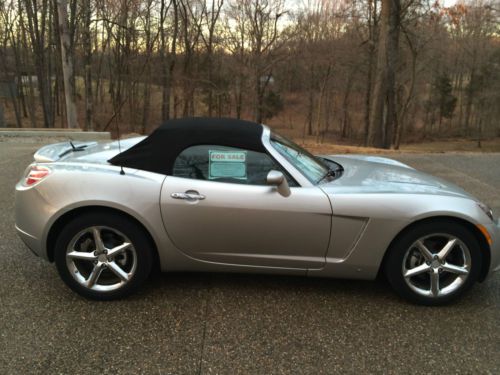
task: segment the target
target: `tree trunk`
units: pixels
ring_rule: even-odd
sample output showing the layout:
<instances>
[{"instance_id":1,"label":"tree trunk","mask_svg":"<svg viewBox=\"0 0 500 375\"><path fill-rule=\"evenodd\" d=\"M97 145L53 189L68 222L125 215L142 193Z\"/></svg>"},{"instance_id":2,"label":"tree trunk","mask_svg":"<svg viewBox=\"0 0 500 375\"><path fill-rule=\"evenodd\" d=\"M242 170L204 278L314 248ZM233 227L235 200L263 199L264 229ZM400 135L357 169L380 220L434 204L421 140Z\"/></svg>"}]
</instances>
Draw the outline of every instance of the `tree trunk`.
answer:
<instances>
[{"instance_id":1,"label":"tree trunk","mask_svg":"<svg viewBox=\"0 0 500 375\"><path fill-rule=\"evenodd\" d=\"M344 94L342 105L342 116L341 137L346 139L349 135L350 131L349 106L350 95L354 79L355 72L356 68L351 68L348 74L346 88Z\"/></svg>"},{"instance_id":2,"label":"tree trunk","mask_svg":"<svg viewBox=\"0 0 500 375\"><path fill-rule=\"evenodd\" d=\"M170 108L172 85L176 60L176 48L178 33L178 7L177 0L170 0L168 6L166 4L166 0L161 0L160 18L160 41L161 47L160 54L162 69L162 119L165 121L171 118ZM173 24L173 28L170 49L170 51L167 51L168 45L165 29L165 21L171 4L173 7L174 15Z\"/></svg>"},{"instance_id":3,"label":"tree trunk","mask_svg":"<svg viewBox=\"0 0 500 375\"><path fill-rule=\"evenodd\" d=\"M58 16L58 20L61 48L61 58L64 84L67 124L68 128L78 128L77 116L74 93L75 93L73 82L74 82L74 74L72 54L70 42L70 37L68 29L68 23L67 4L66 0L57 0Z\"/></svg>"},{"instance_id":4,"label":"tree trunk","mask_svg":"<svg viewBox=\"0 0 500 375\"><path fill-rule=\"evenodd\" d=\"M309 86L308 84L309 91L308 100L307 123L307 128L306 135L311 136L313 132L313 121L314 99L314 93L315 89L314 80L314 74L315 70L313 64L311 64L309 70L310 68Z\"/></svg>"},{"instance_id":5,"label":"tree trunk","mask_svg":"<svg viewBox=\"0 0 500 375\"><path fill-rule=\"evenodd\" d=\"M15 114L17 127L22 127L21 110L23 111L23 116L27 117L23 91L23 87L21 81L21 75L20 70L21 64L19 46L20 48L20 43L16 39L13 33L9 33L11 37L11 47L14 57L15 64L14 69L15 72L14 77L14 83L17 79L17 85L16 90L12 90L12 86L9 86L10 94ZM2 60L5 67L5 71L7 71L5 59L6 54L3 55Z\"/></svg>"},{"instance_id":6,"label":"tree trunk","mask_svg":"<svg viewBox=\"0 0 500 375\"><path fill-rule=\"evenodd\" d=\"M258 68L257 71L255 75L255 91L254 118L255 122L260 123L262 123L262 116L263 96L263 91L262 87L261 78L259 74L260 72Z\"/></svg>"},{"instance_id":7,"label":"tree trunk","mask_svg":"<svg viewBox=\"0 0 500 375\"><path fill-rule=\"evenodd\" d=\"M394 143L394 133L398 126L397 107L396 84L396 71L398 62L399 48L399 38L400 16L400 0L392 0L392 5L390 15L387 57L387 78L388 82L387 87L387 113L385 127L385 133L384 148L389 149Z\"/></svg>"},{"instance_id":8,"label":"tree trunk","mask_svg":"<svg viewBox=\"0 0 500 375\"><path fill-rule=\"evenodd\" d=\"M84 76L85 94L85 130L92 130L93 105L92 84L92 62L91 29L90 31L91 23L91 0L83 0L84 18L83 44L84 48Z\"/></svg>"},{"instance_id":9,"label":"tree trunk","mask_svg":"<svg viewBox=\"0 0 500 375\"><path fill-rule=\"evenodd\" d=\"M398 50L400 8L400 0L383 0L382 3L380 33L378 43L377 64L375 74L375 82L373 99L370 112L370 122L368 138L368 145L373 147L386 148L390 147L392 140L396 117L395 82L395 73Z\"/></svg>"},{"instance_id":10,"label":"tree trunk","mask_svg":"<svg viewBox=\"0 0 500 375\"><path fill-rule=\"evenodd\" d=\"M28 0L24 0L28 24L28 29L33 50L39 95L42 107L44 127L53 127L54 121L53 113L51 110L50 73L47 68L46 50L45 46L47 15L49 9L47 0L41 2L41 5L37 2L31 2ZM23 23L21 20L21 27L23 27Z\"/></svg>"},{"instance_id":11,"label":"tree trunk","mask_svg":"<svg viewBox=\"0 0 500 375\"><path fill-rule=\"evenodd\" d=\"M465 117L464 122L464 126L463 126L466 135L469 135L470 131L470 125L471 121L472 109L473 104L475 95L475 91L473 87L471 87L475 80L475 71L473 67L470 77L469 85L466 96Z\"/></svg>"},{"instance_id":12,"label":"tree trunk","mask_svg":"<svg viewBox=\"0 0 500 375\"><path fill-rule=\"evenodd\" d=\"M11 100L15 116L16 122L16 126L18 127L22 127L21 120L21 118L19 110L17 98L17 90L14 90L15 80L10 81L10 76L6 83L8 87L9 93L9 95L8 95ZM3 54L0 57L4 71L7 71L7 65L5 59L5 53L1 53ZM6 49L5 45L4 44L3 48L4 52ZM0 106L2 106L2 104L0 101ZM0 126L0 127L4 127L5 125Z\"/></svg>"},{"instance_id":13,"label":"tree trunk","mask_svg":"<svg viewBox=\"0 0 500 375\"><path fill-rule=\"evenodd\" d=\"M237 79L236 90L235 100L236 118L241 120L243 101L243 81L244 79L242 74L239 74Z\"/></svg>"},{"instance_id":14,"label":"tree trunk","mask_svg":"<svg viewBox=\"0 0 500 375\"><path fill-rule=\"evenodd\" d=\"M416 71L418 52L414 47L412 42L407 33L405 32L406 39L411 52L411 71L410 86L408 90L408 94L406 99L403 105L402 105L394 133L394 149L399 150L401 141L403 135L407 120L407 115L411 104L414 97L415 91L416 76L417 70ZM425 124L424 126L424 132L425 130Z\"/></svg>"},{"instance_id":15,"label":"tree trunk","mask_svg":"<svg viewBox=\"0 0 500 375\"><path fill-rule=\"evenodd\" d=\"M316 133L316 142L319 143L322 131L321 127L321 123L322 103L323 105L326 90L326 86L327 86L331 71L331 64L329 64L324 78L320 89L320 94L318 102L317 110Z\"/></svg>"},{"instance_id":16,"label":"tree trunk","mask_svg":"<svg viewBox=\"0 0 500 375\"><path fill-rule=\"evenodd\" d=\"M377 16L377 0L368 0L368 30L369 36L367 76L366 86L365 103L364 126L364 145L368 147L368 138L370 126L370 119L371 101L373 81L373 68L375 57L375 37L377 26L376 18Z\"/></svg>"},{"instance_id":17,"label":"tree trunk","mask_svg":"<svg viewBox=\"0 0 500 375\"><path fill-rule=\"evenodd\" d=\"M208 32L208 40L201 34L205 43L206 49L208 88L208 116L212 117L214 110L214 89L217 85L214 81L214 39L216 27L224 1L225 0L213 0L211 4L211 9L210 14L206 9L205 12L206 21ZM220 99L219 101L219 113L220 111Z\"/></svg>"},{"instance_id":18,"label":"tree trunk","mask_svg":"<svg viewBox=\"0 0 500 375\"><path fill-rule=\"evenodd\" d=\"M153 44L151 36L151 13L152 1L148 0L147 7L145 19L145 40L146 54L145 58L146 60L144 69L145 69L144 73L145 79L143 90L143 113L141 125L141 130L142 134L145 134L150 121L151 93L151 60L153 52Z\"/></svg>"},{"instance_id":19,"label":"tree trunk","mask_svg":"<svg viewBox=\"0 0 500 375\"><path fill-rule=\"evenodd\" d=\"M34 90L32 78L32 75L28 73L23 80L22 73L19 82L22 88L26 84L28 84L27 105L30 124L32 128L37 128L37 123L35 113L35 107ZM23 61L28 61L27 50L28 52L28 41L26 33L27 33L22 16L20 19L20 26L21 32L22 44L24 48L20 48L20 52Z\"/></svg>"}]
</instances>

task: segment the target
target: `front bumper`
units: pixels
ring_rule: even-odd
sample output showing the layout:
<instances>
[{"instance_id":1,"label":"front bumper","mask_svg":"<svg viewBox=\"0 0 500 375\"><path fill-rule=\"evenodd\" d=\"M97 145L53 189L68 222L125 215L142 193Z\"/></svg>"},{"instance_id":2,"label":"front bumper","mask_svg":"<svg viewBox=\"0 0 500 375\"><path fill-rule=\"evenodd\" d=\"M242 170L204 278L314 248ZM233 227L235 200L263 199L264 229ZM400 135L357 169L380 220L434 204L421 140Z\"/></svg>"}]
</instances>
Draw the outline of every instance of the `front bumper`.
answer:
<instances>
[{"instance_id":1,"label":"front bumper","mask_svg":"<svg viewBox=\"0 0 500 375\"><path fill-rule=\"evenodd\" d=\"M491 237L492 243L490 247L491 253L490 262L490 266L488 276L491 276L495 272L500 271L500 219L498 219L496 223L492 223L486 227Z\"/></svg>"}]
</instances>

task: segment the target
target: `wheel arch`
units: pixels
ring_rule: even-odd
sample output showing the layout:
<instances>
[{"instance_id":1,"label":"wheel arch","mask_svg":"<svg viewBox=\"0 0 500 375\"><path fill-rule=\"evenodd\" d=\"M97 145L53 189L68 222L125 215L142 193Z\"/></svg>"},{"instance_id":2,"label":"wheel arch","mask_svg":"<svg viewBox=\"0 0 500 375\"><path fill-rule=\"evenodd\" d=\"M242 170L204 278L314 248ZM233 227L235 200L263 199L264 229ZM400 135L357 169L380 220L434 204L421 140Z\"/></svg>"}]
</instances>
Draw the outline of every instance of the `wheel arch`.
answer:
<instances>
[{"instance_id":1,"label":"wheel arch","mask_svg":"<svg viewBox=\"0 0 500 375\"><path fill-rule=\"evenodd\" d=\"M436 216L420 219L409 224L398 233L391 242L385 252L379 270L379 276L383 271L388 255L394 244L402 236L408 231L413 228L424 223L435 222L450 222L464 226L474 235L478 242L481 249L482 262L479 279L480 282L486 278L490 266L491 256L491 249L489 244L483 233L473 223L462 218L451 216L441 215L443 216Z\"/></svg>"},{"instance_id":2,"label":"wheel arch","mask_svg":"<svg viewBox=\"0 0 500 375\"><path fill-rule=\"evenodd\" d=\"M58 234L69 221L82 214L99 212L105 214L117 214L125 217L133 222L141 228L148 239L151 245L153 252L154 260L153 265L159 265L159 257L157 244L150 232L144 224L136 218L125 211L107 206L95 205L89 205L74 208L66 212L56 219L56 220L51 226L47 234L46 245L47 257L50 262L54 262L54 256L55 244L57 240Z\"/></svg>"}]
</instances>

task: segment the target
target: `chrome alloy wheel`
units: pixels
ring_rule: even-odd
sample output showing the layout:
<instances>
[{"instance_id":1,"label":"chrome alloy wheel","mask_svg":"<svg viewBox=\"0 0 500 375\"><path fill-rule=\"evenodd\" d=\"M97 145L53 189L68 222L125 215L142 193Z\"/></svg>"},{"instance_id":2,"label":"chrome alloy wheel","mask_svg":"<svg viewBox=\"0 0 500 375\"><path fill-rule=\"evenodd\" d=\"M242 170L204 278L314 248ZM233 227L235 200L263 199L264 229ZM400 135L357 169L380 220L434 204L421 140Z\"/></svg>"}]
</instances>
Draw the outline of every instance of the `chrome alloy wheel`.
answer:
<instances>
[{"instance_id":1,"label":"chrome alloy wheel","mask_svg":"<svg viewBox=\"0 0 500 375\"><path fill-rule=\"evenodd\" d=\"M457 237L447 234L442 234L438 233L425 236L413 243L407 251L404 257L402 267L402 273L405 281L412 290L420 295L435 298L450 294L459 289L465 282L471 269L471 255L467 246Z\"/></svg>"},{"instance_id":2,"label":"chrome alloy wheel","mask_svg":"<svg viewBox=\"0 0 500 375\"><path fill-rule=\"evenodd\" d=\"M97 291L112 291L120 288L131 280L137 268L137 256L136 251L131 241L122 233L113 228L102 226L94 226L85 229L76 234L69 243L66 252L66 264L71 275L79 284L86 288Z\"/></svg>"}]
</instances>

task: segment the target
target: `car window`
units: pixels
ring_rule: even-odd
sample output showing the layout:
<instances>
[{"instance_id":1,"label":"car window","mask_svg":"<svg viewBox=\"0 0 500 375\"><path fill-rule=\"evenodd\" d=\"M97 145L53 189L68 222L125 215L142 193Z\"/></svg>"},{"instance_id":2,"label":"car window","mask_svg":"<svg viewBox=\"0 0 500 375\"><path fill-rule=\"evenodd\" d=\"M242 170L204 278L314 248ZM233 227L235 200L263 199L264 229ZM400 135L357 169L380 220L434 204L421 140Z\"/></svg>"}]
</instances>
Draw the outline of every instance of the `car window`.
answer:
<instances>
[{"instance_id":1,"label":"car window","mask_svg":"<svg viewBox=\"0 0 500 375\"><path fill-rule=\"evenodd\" d=\"M311 154L306 150L289 140L274 133L271 135L271 143L273 147L313 183L316 184L322 180L329 172L329 167L321 160Z\"/></svg>"},{"instance_id":2,"label":"car window","mask_svg":"<svg viewBox=\"0 0 500 375\"><path fill-rule=\"evenodd\" d=\"M173 172L173 176L178 177L212 181L256 185L266 185L266 177L270 170L278 170L284 173L290 186L297 186L296 182L267 154L238 148L214 145L198 145L187 148L179 154L174 163Z\"/></svg>"}]
</instances>

